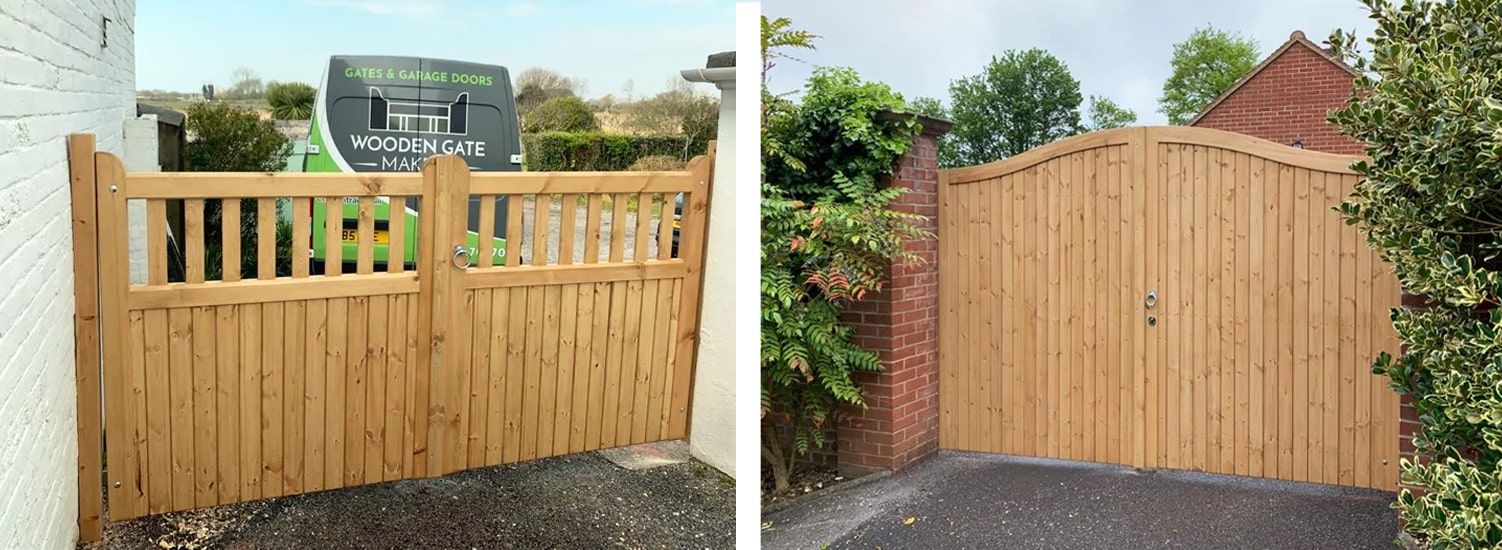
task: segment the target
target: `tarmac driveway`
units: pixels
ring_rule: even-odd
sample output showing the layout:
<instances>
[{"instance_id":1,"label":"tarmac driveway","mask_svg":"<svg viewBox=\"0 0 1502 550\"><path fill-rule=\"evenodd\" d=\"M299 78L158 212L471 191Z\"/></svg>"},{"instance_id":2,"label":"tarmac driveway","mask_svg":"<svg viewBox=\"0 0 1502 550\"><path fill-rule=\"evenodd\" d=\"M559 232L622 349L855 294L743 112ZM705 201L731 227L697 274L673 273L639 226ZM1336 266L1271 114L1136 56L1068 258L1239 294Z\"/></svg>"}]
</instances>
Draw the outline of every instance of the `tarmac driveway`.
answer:
<instances>
[{"instance_id":1,"label":"tarmac driveway","mask_svg":"<svg viewBox=\"0 0 1502 550\"><path fill-rule=\"evenodd\" d=\"M1391 548L1398 532L1393 494L1370 490L1199 473L1159 470L1140 470L1118 466L947 451L904 472L832 489L765 514L762 535L764 549L866 548L1318 548L1322 549Z\"/></svg>"}]
</instances>

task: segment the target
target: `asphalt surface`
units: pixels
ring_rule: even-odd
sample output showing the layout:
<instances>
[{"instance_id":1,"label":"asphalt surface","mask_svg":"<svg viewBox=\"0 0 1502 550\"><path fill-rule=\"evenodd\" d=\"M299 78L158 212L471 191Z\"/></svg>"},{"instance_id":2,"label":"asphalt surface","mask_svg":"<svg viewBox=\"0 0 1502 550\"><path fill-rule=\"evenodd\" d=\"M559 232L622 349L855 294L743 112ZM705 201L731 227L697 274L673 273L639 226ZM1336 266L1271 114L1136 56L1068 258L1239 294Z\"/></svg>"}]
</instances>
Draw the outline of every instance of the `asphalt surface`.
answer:
<instances>
[{"instance_id":1,"label":"asphalt surface","mask_svg":"<svg viewBox=\"0 0 1502 550\"><path fill-rule=\"evenodd\" d=\"M108 525L101 548L279 548L455 548L728 548L733 546L734 491L731 479L697 461L633 471L617 467L593 452L514 465L477 469L438 478L393 482L142 518Z\"/></svg>"},{"instance_id":2,"label":"asphalt surface","mask_svg":"<svg viewBox=\"0 0 1502 550\"><path fill-rule=\"evenodd\" d=\"M763 517L763 549L866 548L1315 548L1323 549L1392 548L1398 532L1393 494L1370 490L1230 476L1160 470L1147 471L1117 466L947 451L900 474L815 495Z\"/></svg>"}]
</instances>

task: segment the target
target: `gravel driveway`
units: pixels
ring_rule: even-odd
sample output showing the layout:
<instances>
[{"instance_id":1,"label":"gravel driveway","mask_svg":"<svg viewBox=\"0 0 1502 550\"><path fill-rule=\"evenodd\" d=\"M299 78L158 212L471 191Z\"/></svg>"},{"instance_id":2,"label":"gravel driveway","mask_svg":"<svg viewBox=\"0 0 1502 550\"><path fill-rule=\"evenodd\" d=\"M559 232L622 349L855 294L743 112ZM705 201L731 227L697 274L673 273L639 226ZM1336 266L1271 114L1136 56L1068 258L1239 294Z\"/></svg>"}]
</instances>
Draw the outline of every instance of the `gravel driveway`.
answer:
<instances>
[{"instance_id":1,"label":"gravel driveway","mask_svg":"<svg viewBox=\"0 0 1502 550\"><path fill-rule=\"evenodd\" d=\"M593 452L525 463L465 471L438 478L399 481L149 517L107 525L103 542L93 547L111 549L220 548L240 549L269 548L728 548L733 546L733 481L698 461L632 471L617 467Z\"/></svg>"},{"instance_id":2,"label":"gravel driveway","mask_svg":"<svg viewBox=\"0 0 1502 550\"><path fill-rule=\"evenodd\" d=\"M549 215L548 254L547 263L554 264L559 262L563 202L556 197L551 201ZM532 233L530 229L536 208L535 201L529 198L523 205L523 228L524 239L521 251L521 262L526 265L532 265ZM587 205L575 204L574 262L583 262L587 217ZM611 208L609 204L602 206L600 248L599 257L602 262L609 257L609 244L614 235L615 227ZM624 261L634 261L634 241L636 233L637 213L629 211L624 215ZM653 215L649 221L648 258L657 258L659 225L657 216Z\"/></svg>"}]
</instances>

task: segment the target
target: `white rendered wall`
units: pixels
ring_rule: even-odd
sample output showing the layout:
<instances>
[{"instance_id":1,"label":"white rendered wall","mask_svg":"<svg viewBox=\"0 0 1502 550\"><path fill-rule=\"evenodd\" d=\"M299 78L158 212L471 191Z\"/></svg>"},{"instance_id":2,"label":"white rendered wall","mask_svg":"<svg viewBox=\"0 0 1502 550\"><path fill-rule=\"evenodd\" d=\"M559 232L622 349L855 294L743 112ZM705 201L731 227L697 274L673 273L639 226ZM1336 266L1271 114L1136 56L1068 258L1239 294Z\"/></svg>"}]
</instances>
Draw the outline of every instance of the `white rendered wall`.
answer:
<instances>
[{"instance_id":1,"label":"white rendered wall","mask_svg":"<svg viewBox=\"0 0 1502 550\"><path fill-rule=\"evenodd\" d=\"M0 545L9 548L73 548L77 533L77 464L70 193L66 139L70 133L95 133L98 150L123 153L122 121L134 117L134 0L4 0L0 2ZM104 18L110 19L107 44L102 44Z\"/></svg>"},{"instance_id":2,"label":"white rendered wall","mask_svg":"<svg viewBox=\"0 0 1502 550\"><path fill-rule=\"evenodd\" d=\"M692 402L689 446L695 457L733 477L735 473L735 383L734 308L722 306L734 303L734 196L735 138L736 134L734 74L732 69L728 80L714 82L721 90L721 96L714 176L714 190L708 214L708 227L701 308L701 317Z\"/></svg>"}]
</instances>

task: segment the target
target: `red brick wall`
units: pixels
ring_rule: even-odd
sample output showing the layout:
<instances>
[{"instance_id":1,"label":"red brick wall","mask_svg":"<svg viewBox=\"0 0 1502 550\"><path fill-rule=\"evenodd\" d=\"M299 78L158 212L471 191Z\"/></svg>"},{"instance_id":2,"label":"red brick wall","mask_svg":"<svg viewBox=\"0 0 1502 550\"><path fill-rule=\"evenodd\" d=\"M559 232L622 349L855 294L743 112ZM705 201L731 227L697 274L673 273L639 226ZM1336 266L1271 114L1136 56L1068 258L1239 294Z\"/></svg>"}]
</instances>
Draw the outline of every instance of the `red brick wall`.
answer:
<instances>
[{"instance_id":1,"label":"red brick wall","mask_svg":"<svg viewBox=\"0 0 1502 550\"><path fill-rule=\"evenodd\" d=\"M1344 106L1351 92L1354 76L1321 55L1300 44L1294 44L1192 125L1241 133L1288 145L1301 139L1305 149L1340 154L1362 154L1363 150L1359 143L1339 133L1338 128L1325 120L1328 111Z\"/></svg>"},{"instance_id":2,"label":"red brick wall","mask_svg":"<svg viewBox=\"0 0 1502 550\"><path fill-rule=\"evenodd\" d=\"M890 287L852 305L845 318L856 327L856 343L878 353L886 371L860 377L867 408L847 408L837 427L837 456L840 472L851 476L878 470L899 470L938 451L937 295L937 235L908 242L905 249L921 258L922 262L897 262L889 268ZM938 196L937 138L949 129L948 122L924 118L924 130L909 153L902 159L891 184L908 189L896 203L895 208L925 216L921 225L930 232L937 232Z\"/></svg>"}]
</instances>

